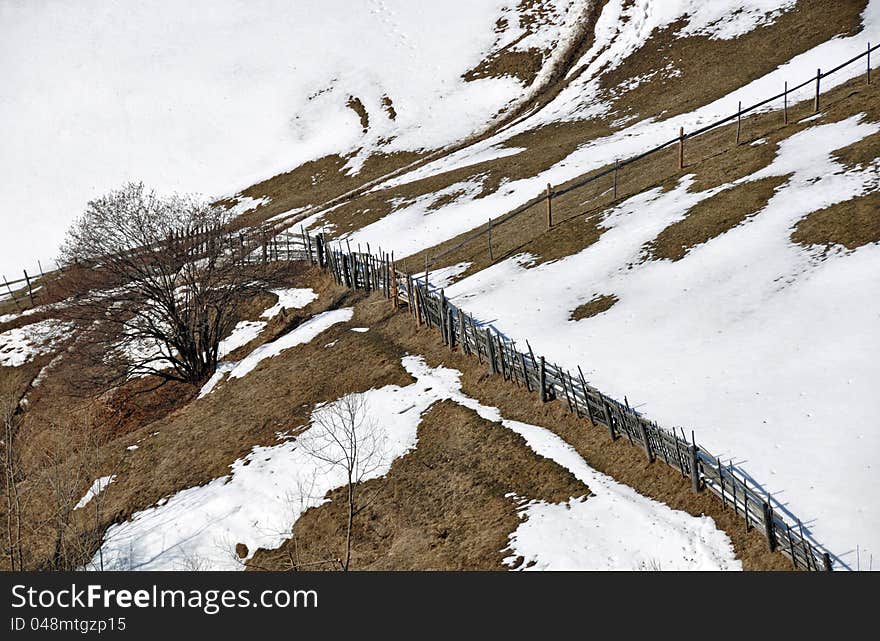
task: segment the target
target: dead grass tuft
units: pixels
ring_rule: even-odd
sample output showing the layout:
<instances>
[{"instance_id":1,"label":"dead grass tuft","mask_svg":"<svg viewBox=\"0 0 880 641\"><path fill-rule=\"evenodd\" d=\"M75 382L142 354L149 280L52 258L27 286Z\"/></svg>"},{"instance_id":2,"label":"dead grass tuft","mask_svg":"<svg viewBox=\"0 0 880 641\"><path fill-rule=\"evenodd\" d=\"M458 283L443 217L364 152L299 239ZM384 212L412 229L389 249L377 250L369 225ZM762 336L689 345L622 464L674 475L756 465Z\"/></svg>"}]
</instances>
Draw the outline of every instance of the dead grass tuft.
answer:
<instances>
[{"instance_id":1,"label":"dead grass tuft","mask_svg":"<svg viewBox=\"0 0 880 641\"><path fill-rule=\"evenodd\" d=\"M803 245L841 245L850 251L867 244L880 242L880 192L874 192L869 194L813 212L798 222L791 235L791 241Z\"/></svg>"},{"instance_id":2,"label":"dead grass tuft","mask_svg":"<svg viewBox=\"0 0 880 641\"><path fill-rule=\"evenodd\" d=\"M584 304L580 305L571 312L569 319L575 321L592 317L609 310L619 299L614 294L609 295L599 295Z\"/></svg>"}]
</instances>

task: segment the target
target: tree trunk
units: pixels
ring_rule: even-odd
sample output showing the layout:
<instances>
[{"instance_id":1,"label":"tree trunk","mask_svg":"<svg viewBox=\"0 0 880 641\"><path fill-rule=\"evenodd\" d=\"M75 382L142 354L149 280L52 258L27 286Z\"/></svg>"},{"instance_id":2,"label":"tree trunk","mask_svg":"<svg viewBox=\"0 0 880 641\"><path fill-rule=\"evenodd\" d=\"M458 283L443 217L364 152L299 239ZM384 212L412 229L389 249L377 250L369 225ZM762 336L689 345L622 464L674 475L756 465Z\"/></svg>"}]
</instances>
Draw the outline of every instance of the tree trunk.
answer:
<instances>
[{"instance_id":1,"label":"tree trunk","mask_svg":"<svg viewBox=\"0 0 880 641\"><path fill-rule=\"evenodd\" d=\"M346 537L346 547L343 570L347 572L349 568L351 552L351 544L354 510L354 489L352 480L349 477L348 488L348 515Z\"/></svg>"}]
</instances>

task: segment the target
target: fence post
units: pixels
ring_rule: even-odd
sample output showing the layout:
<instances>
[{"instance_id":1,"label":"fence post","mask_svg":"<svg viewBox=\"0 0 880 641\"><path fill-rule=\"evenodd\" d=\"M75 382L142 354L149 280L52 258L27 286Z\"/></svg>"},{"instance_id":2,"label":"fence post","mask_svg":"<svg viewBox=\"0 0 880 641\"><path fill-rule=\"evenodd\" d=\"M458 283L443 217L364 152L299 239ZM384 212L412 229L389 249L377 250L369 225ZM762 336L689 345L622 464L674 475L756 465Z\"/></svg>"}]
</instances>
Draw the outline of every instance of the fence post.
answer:
<instances>
[{"instance_id":1,"label":"fence post","mask_svg":"<svg viewBox=\"0 0 880 641\"><path fill-rule=\"evenodd\" d=\"M698 493L700 490L700 484L698 464L697 453L697 446L693 442L690 447L690 463L691 473L692 489L693 493Z\"/></svg>"},{"instance_id":2,"label":"fence post","mask_svg":"<svg viewBox=\"0 0 880 641\"><path fill-rule=\"evenodd\" d=\"M791 534L791 528L786 524L787 539L791 555L791 559L793 564L793 568L797 571L798 567L797 558L795 552L793 538Z\"/></svg>"},{"instance_id":3,"label":"fence post","mask_svg":"<svg viewBox=\"0 0 880 641\"><path fill-rule=\"evenodd\" d=\"M615 431L613 417L607 402L604 396L605 395L601 395L602 405L604 414L606 419L610 437L612 441L616 440L617 436Z\"/></svg>"},{"instance_id":4,"label":"fence post","mask_svg":"<svg viewBox=\"0 0 880 641\"><path fill-rule=\"evenodd\" d=\"M684 131L683 127L680 127L679 134L678 165L678 169L681 170L684 168Z\"/></svg>"},{"instance_id":5,"label":"fence post","mask_svg":"<svg viewBox=\"0 0 880 641\"><path fill-rule=\"evenodd\" d=\"M28 290L28 294L32 305L34 301L33 293L29 276L26 270L23 270Z\"/></svg>"},{"instance_id":6,"label":"fence post","mask_svg":"<svg viewBox=\"0 0 880 641\"><path fill-rule=\"evenodd\" d=\"M814 107L814 113L819 111L820 89L821 69L817 69L816 80L815 94Z\"/></svg>"},{"instance_id":7,"label":"fence post","mask_svg":"<svg viewBox=\"0 0 880 641\"><path fill-rule=\"evenodd\" d=\"M870 85L871 79L871 61L870 63L871 45L868 41L867 48L867 61L866 80L866 84Z\"/></svg>"},{"instance_id":8,"label":"fence post","mask_svg":"<svg viewBox=\"0 0 880 641\"><path fill-rule=\"evenodd\" d=\"M540 379L540 391L541 399L542 403L546 403L548 399L547 400L546 383L546 372L545 357L541 355L540 360L540 371L539 375Z\"/></svg>"},{"instance_id":9,"label":"fence post","mask_svg":"<svg viewBox=\"0 0 880 641\"><path fill-rule=\"evenodd\" d=\"M762 508L764 517L765 531L765 535L767 539L769 550L773 552L776 548L775 534L773 525L772 508L767 502L762 502Z\"/></svg>"},{"instance_id":10,"label":"fence post","mask_svg":"<svg viewBox=\"0 0 880 641\"><path fill-rule=\"evenodd\" d=\"M488 250L489 254L490 262L494 262L492 242L493 219L489 217L488 230Z\"/></svg>"},{"instance_id":11,"label":"fence post","mask_svg":"<svg viewBox=\"0 0 880 641\"><path fill-rule=\"evenodd\" d=\"M394 253L392 250L390 258L390 286L392 290L392 302L394 309L399 309L400 305L397 278L396 263L394 257Z\"/></svg>"},{"instance_id":12,"label":"fence post","mask_svg":"<svg viewBox=\"0 0 880 641\"><path fill-rule=\"evenodd\" d=\"M491 338L490 332L488 328L485 331L485 337L487 348L487 357L489 362L490 372L492 374L497 374L497 369L495 361L494 347Z\"/></svg>"},{"instance_id":13,"label":"fence post","mask_svg":"<svg viewBox=\"0 0 880 641\"><path fill-rule=\"evenodd\" d=\"M15 295L4 275L3 277L4 283L9 294L11 298L15 304L17 310L21 311L21 308Z\"/></svg>"},{"instance_id":14,"label":"fence post","mask_svg":"<svg viewBox=\"0 0 880 641\"><path fill-rule=\"evenodd\" d=\"M615 162L613 176L613 198L616 200L618 196L618 179L619 163L619 159L615 159Z\"/></svg>"},{"instance_id":15,"label":"fence post","mask_svg":"<svg viewBox=\"0 0 880 641\"><path fill-rule=\"evenodd\" d=\"M547 223L547 227L548 229L552 228L552 188L550 183L548 183L546 189L546 197L547 205L546 209Z\"/></svg>"},{"instance_id":16,"label":"fence post","mask_svg":"<svg viewBox=\"0 0 880 641\"><path fill-rule=\"evenodd\" d=\"M464 314L459 308L456 308L456 315L459 325L459 339L462 353L469 355L470 352L467 340L466 327L466 322Z\"/></svg>"},{"instance_id":17,"label":"fence post","mask_svg":"<svg viewBox=\"0 0 880 641\"><path fill-rule=\"evenodd\" d=\"M448 346L449 342L447 332L446 305L445 293L443 289L441 289L439 295L439 303L438 310L441 338L444 344Z\"/></svg>"},{"instance_id":18,"label":"fence post","mask_svg":"<svg viewBox=\"0 0 880 641\"><path fill-rule=\"evenodd\" d=\"M589 403L589 396L585 380L580 366L578 365L579 378L581 383L582 390L584 394L585 402L585 406L588 418L593 425L597 424L596 423Z\"/></svg>"},{"instance_id":19,"label":"fence post","mask_svg":"<svg viewBox=\"0 0 880 641\"><path fill-rule=\"evenodd\" d=\"M784 84L784 124L788 124L789 120L788 115L787 103L788 85L787 80Z\"/></svg>"},{"instance_id":20,"label":"fence post","mask_svg":"<svg viewBox=\"0 0 880 641\"><path fill-rule=\"evenodd\" d=\"M738 103L737 121L736 138L736 144L739 145L741 141L741 124L742 108L742 104L740 100Z\"/></svg>"},{"instance_id":21,"label":"fence post","mask_svg":"<svg viewBox=\"0 0 880 641\"><path fill-rule=\"evenodd\" d=\"M829 572L832 571L832 564L830 556L828 552L824 552L823 555L823 561L825 569L825 570Z\"/></svg>"},{"instance_id":22,"label":"fence post","mask_svg":"<svg viewBox=\"0 0 880 641\"><path fill-rule=\"evenodd\" d=\"M654 458L651 446L649 440L648 435L643 422L637 418L641 436L643 441L646 453L649 463L653 462Z\"/></svg>"}]
</instances>

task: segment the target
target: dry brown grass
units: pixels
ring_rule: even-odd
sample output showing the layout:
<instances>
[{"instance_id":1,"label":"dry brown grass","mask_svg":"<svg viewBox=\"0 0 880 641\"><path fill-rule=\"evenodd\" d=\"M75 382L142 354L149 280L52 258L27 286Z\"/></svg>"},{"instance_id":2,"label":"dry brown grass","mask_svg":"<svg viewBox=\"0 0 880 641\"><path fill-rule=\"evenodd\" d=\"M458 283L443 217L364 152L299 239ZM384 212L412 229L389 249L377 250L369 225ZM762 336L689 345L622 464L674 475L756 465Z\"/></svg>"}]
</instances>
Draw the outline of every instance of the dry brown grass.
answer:
<instances>
[{"instance_id":1,"label":"dry brown grass","mask_svg":"<svg viewBox=\"0 0 880 641\"><path fill-rule=\"evenodd\" d=\"M649 244L648 249L651 258L677 261L683 258L691 248L718 236L738 225L758 212L765 206L777 188L788 180L787 176L780 177L774 176L755 181L744 183L722 191L692 207L688 212L685 218L668 226Z\"/></svg>"},{"instance_id":2,"label":"dry brown grass","mask_svg":"<svg viewBox=\"0 0 880 641\"><path fill-rule=\"evenodd\" d=\"M22 433L34 466L41 451L58 452L67 432L49 428L64 423L71 443L81 437L86 416L96 417L106 441L101 447L103 462L122 461L100 524L79 524L83 536L155 503L160 498L225 474L229 465L256 445L276 443L276 432L304 424L314 404L351 392L410 380L399 364L403 353L423 353L431 365L446 364L462 371L465 392L501 409L505 416L545 426L569 441L593 467L675 508L710 516L730 535L746 569L786 569L789 564L781 555L768 553L763 539L708 494L692 495L686 482L661 463L647 464L641 452L568 414L560 401L547 404L486 373L475 360L444 350L433 332L416 330L406 314L391 315L387 302L348 294L314 271L300 276L314 282L322 297L303 311L276 318L255 345L289 330L308 315L336 306L357 303L353 325L371 325L371 332L356 335L340 324L312 342L268 360L245 379L225 383L221 392L193 402L191 392L167 388L153 396L138 393L137 385L96 401L71 396L60 381L76 379L76 363L62 363L40 388L31 390ZM524 487L540 496L553 496L568 483L558 469L525 451L515 437L446 402L430 411L421 429L419 449L398 461L381 490L390 499L376 504L358 552L364 567L498 567L507 534L516 523L515 506L503 497L500 486ZM668 38L672 30L657 35L604 80L606 91L615 91L619 81L672 64L683 73L616 94L613 113L608 119L555 124L514 137L506 144L528 148L522 153L358 197L327 216L340 232L363 226L389 213L392 199L410 200L480 174L484 176L483 196L496 190L503 180L530 177L567 156L583 142L612 132L611 120L630 113L665 118L710 101L832 35L852 32L865 0L836 3L802 0L795 11L783 15L774 25L734 41ZM753 173L773 160L779 141L802 129L865 111L869 120L880 121L876 89L856 79L822 96L822 118L807 124L798 121L812 113L808 100L790 107L791 124L783 126L780 111L748 117L743 122L743 143L766 137L764 145L734 144L734 124L687 143L685 171L679 173L672 148L619 172L619 200L651 188L668 188L685 173L694 173L693 190L704 190ZM554 200L554 227L548 231L541 206L493 230L494 260L525 250L546 261L572 254L599 239L604 209L613 204L610 177ZM240 224L252 224L292 208L326 202L428 155L420 152L371 157L356 177L344 173L346 158L329 155L245 189L244 196L271 196L272 202L242 217ZM810 215L795 228L793 241L811 244L840 244L849 249L878 240L876 193ZM720 199L692 212L679 228L658 241L670 255L717 235L753 212L763 195L742 193L735 203ZM334 503L308 513L297 527L318 547L334 544ZM436 266L469 260L474 271L490 264L484 237L443 258ZM836 154L848 166L864 165L877 157L877 135ZM592 42L588 37L573 50L540 100L547 102L565 85L564 74ZM484 470L485 462L510 459L531 468L530 477L497 467ZM475 528L470 502L492 515L491 527ZM48 543L36 534L31 542L34 560L45 556ZM424 252L430 256L461 241L465 235ZM48 356L25 367L33 377L48 360ZM510 59L528 75L532 61ZM51 287L45 287L39 302L51 301ZM15 310L13 303L0 303L0 314ZM461 514L450 511L453 504L467 504ZM40 510L41 493L35 491L34 510ZM140 448L130 453L124 448L136 441ZM90 474L105 474L109 469L98 466ZM595 311L589 304L575 314ZM254 300L253 311L267 302ZM421 255L409 259L421 267Z\"/></svg>"},{"instance_id":3,"label":"dry brown grass","mask_svg":"<svg viewBox=\"0 0 880 641\"><path fill-rule=\"evenodd\" d=\"M346 105L355 112L359 119L362 129L362 133L367 133L369 128L369 115L361 100L355 96L350 96Z\"/></svg>"},{"instance_id":4,"label":"dry brown grass","mask_svg":"<svg viewBox=\"0 0 880 641\"><path fill-rule=\"evenodd\" d=\"M69 461L82 456L82 449L75 444L89 435L100 435L102 460L123 462L108 497L100 528L150 505L172 493L227 473L229 464L247 453L254 445L275 443L275 432L305 422L310 404L336 397L310 378L317 372L293 368L292 378L277 374L275 359L271 359L248 377L248 384L227 383L224 392L193 402L197 389L186 385L167 385L151 392L144 391L153 384L147 379L139 379L110 392L88 389L75 354L66 354L39 387L29 390L29 410L24 414L19 441L25 465L33 476L47 471L46 452L59 452L58 441L62 434L67 448L50 466L60 470L69 468ZM302 310L275 317L255 344L277 337L311 315L345 301L347 296L318 271L304 273L301 264L296 275L300 283L310 279L321 297ZM312 346L311 358L332 369L320 376L330 385L352 383L350 376L335 376L335 370L344 370L348 360L341 350L324 356L322 343ZM378 381L402 380L397 353L393 359L376 349L364 351L363 357L377 364L374 372ZM44 487L33 487L31 521L44 522L52 504ZM26 542L31 552L31 567L45 564L48 545L41 530ZM243 313L253 315L272 302L263 298L241 304ZM47 355L27 365L32 378L52 357ZM109 473L99 468L91 479L81 478L80 497L94 478ZM139 443L139 449L129 452L125 447ZM347 338L347 330L337 329L342 339ZM252 388L251 380L261 382Z\"/></svg>"},{"instance_id":5,"label":"dry brown grass","mask_svg":"<svg viewBox=\"0 0 880 641\"><path fill-rule=\"evenodd\" d=\"M701 36L675 38L683 23L675 23L660 32L655 32L643 47L624 60L622 64L602 77L602 84L616 109L616 117L637 113L643 118L662 114L666 118L686 112L724 96L750 81L763 76L791 58L837 35L855 35L867 0L850 0L829 3L825 0L800 0L794 10L782 14L771 24L757 28L737 38L726 40L714 40ZM664 69L668 64L677 71L675 75L660 73L629 91L621 91L620 85L628 80ZM791 84L805 79L790 79Z\"/></svg>"},{"instance_id":6,"label":"dry brown grass","mask_svg":"<svg viewBox=\"0 0 880 641\"><path fill-rule=\"evenodd\" d=\"M418 448L394 462L387 476L364 483L359 492L374 499L355 521L352 570L502 570L509 535L519 525L516 500L508 494L527 499L561 502L588 494L588 488L563 467L534 453L518 435L450 401L442 401L426 412L418 430ZM295 524L292 538L275 551L259 550L248 565L253 569L323 569L335 569L329 564L315 565L316 561L337 558L344 542L345 506L343 489L329 493L330 502L307 511Z\"/></svg>"},{"instance_id":7,"label":"dry brown grass","mask_svg":"<svg viewBox=\"0 0 880 641\"><path fill-rule=\"evenodd\" d=\"M609 310L618 300L617 296L613 295L599 295L587 302L579 306L572 311L569 318L574 321L585 319L595 316Z\"/></svg>"},{"instance_id":8,"label":"dry brown grass","mask_svg":"<svg viewBox=\"0 0 880 641\"><path fill-rule=\"evenodd\" d=\"M445 349L434 331L416 328L411 318L404 314L392 315L389 310L383 321L381 317L360 318L359 322L372 325L371 331L393 337L409 352L423 354L430 366L442 365L462 371L463 392L499 409L504 417L542 426L554 432L575 448L594 469L606 474L646 495L691 514L711 516L719 527L731 537L737 556L747 570L787 570L791 564L781 554L769 552L761 533L753 529L747 532L743 520L708 493L692 494L689 482L671 468L659 462L648 464L643 451L629 445L626 439L610 440L606 429L592 425L586 420L569 414L564 400L542 404L538 397L497 376L490 376L476 359ZM384 306L375 308L378 313Z\"/></svg>"},{"instance_id":9,"label":"dry brown grass","mask_svg":"<svg viewBox=\"0 0 880 641\"><path fill-rule=\"evenodd\" d=\"M822 245L826 246L841 245L850 251L867 244L880 242L880 192L874 192L869 194L813 212L799 221L791 235L791 241L804 245Z\"/></svg>"}]
</instances>

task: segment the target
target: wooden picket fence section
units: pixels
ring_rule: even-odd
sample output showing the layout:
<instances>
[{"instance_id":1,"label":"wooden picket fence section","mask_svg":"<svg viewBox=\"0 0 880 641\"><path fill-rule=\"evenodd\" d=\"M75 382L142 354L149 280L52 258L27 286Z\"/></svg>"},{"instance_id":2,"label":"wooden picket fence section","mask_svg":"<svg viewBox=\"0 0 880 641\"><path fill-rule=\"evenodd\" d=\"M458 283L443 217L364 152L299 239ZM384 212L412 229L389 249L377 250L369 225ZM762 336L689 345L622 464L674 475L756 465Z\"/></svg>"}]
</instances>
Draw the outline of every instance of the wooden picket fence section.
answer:
<instances>
[{"instance_id":1,"label":"wooden picket fence section","mask_svg":"<svg viewBox=\"0 0 880 641\"><path fill-rule=\"evenodd\" d=\"M611 439L626 438L630 444L644 450L648 461L665 463L690 480L693 493L708 490L720 498L723 505L745 520L747 529L756 528L763 533L770 550L777 550L790 559L795 570L832 571L832 561L829 553L816 547L808 538L800 521L793 525L775 508L770 496L764 493L739 470L722 461L696 442L692 431L690 441L685 433L664 429L629 406L602 393L584 379L581 369L575 374L535 354L527 341L527 351L518 350L515 344L490 324L481 323L449 301L443 290L430 285L427 273L415 275L397 269L393 255L382 252L375 254L353 251L336 242L333 248L322 234L311 236L303 232L280 234L277 251L266 249L267 260L306 260L328 271L338 284L368 293L379 292L396 308L406 309L416 323L435 329L446 346L477 358L488 366L490 372L511 381L528 393L537 393L543 402L558 400L566 404L570 412L608 430Z\"/></svg>"}]
</instances>

